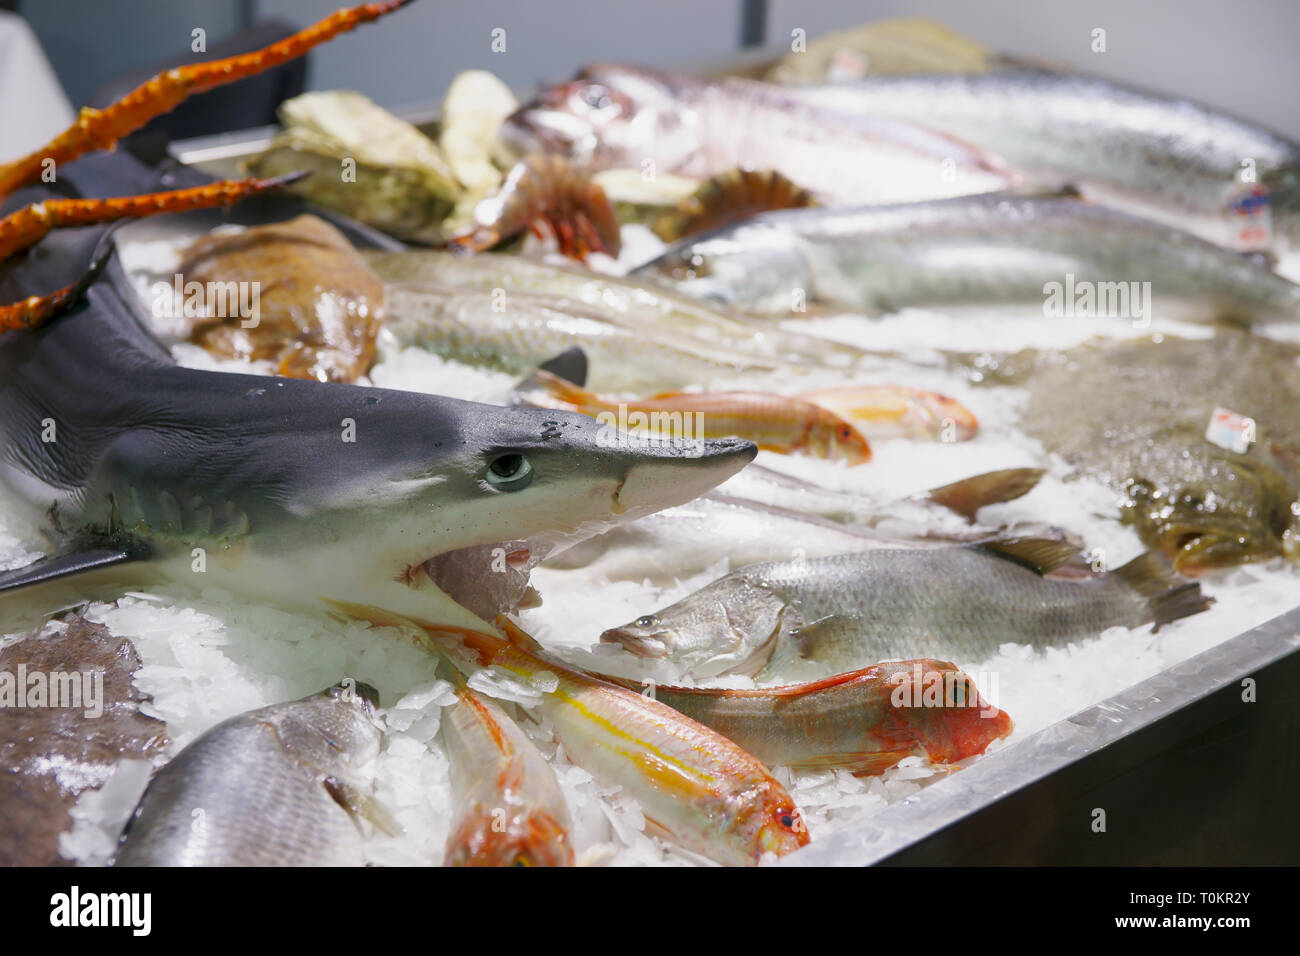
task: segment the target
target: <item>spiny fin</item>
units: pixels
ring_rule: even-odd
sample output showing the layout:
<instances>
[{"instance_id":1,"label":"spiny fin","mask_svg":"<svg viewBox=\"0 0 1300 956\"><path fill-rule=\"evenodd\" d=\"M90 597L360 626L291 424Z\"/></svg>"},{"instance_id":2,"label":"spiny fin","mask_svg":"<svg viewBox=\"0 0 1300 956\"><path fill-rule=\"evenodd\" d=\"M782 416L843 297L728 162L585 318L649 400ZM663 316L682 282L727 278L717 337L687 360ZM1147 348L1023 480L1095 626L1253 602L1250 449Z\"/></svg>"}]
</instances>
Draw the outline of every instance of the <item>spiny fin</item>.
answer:
<instances>
[{"instance_id":1,"label":"spiny fin","mask_svg":"<svg viewBox=\"0 0 1300 956\"><path fill-rule=\"evenodd\" d=\"M1146 600L1155 629L1170 622L1207 610L1214 600L1202 593L1199 583L1184 580L1179 577L1166 557L1158 551L1148 551L1115 570L1115 575Z\"/></svg>"},{"instance_id":2,"label":"spiny fin","mask_svg":"<svg viewBox=\"0 0 1300 956\"><path fill-rule=\"evenodd\" d=\"M1024 495L1035 487L1047 470L1039 468L1015 468L995 471L978 475L930 490L926 495L929 499L973 521L978 511L985 506L1015 499Z\"/></svg>"},{"instance_id":3,"label":"spiny fin","mask_svg":"<svg viewBox=\"0 0 1300 956\"><path fill-rule=\"evenodd\" d=\"M148 555L142 551L106 548L83 551L43 558L21 568L0 572L0 593L32 585L40 584L82 573L121 564L145 560Z\"/></svg>"},{"instance_id":4,"label":"spiny fin","mask_svg":"<svg viewBox=\"0 0 1300 956\"><path fill-rule=\"evenodd\" d=\"M365 819L386 835L395 837L404 834L404 828L378 800L351 784L336 777L328 777L322 783L329 794L349 815L359 826L360 820Z\"/></svg>"},{"instance_id":5,"label":"spiny fin","mask_svg":"<svg viewBox=\"0 0 1300 956\"><path fill-rule=\"evenodd\" d=\"M1075 545L1069 542L1040 538L1006 538L983 541L974 546L995 556L1017 563L1040 575L1045 575L1072 562L1077 558L1079 551Z\"/></svg>"}]
</instances>

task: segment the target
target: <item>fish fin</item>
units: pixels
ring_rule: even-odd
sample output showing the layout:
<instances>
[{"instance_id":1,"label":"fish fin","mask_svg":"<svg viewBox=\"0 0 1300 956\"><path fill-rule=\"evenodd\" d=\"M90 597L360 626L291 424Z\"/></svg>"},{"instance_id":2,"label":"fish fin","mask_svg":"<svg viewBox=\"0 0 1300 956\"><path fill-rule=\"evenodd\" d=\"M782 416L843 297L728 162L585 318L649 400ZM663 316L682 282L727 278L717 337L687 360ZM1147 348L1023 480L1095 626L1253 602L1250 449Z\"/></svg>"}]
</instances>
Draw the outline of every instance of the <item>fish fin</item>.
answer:
<instances>
[{"instance_id":1,"label":"fish fin","mask_svg":"<svg viewBox=\"0 0 1300 956\"><path fill-rule=\"evenodd\" d=\"M1208 609L1214 599L1204 595L1198 583L1184 580L1179 577L1166 557L1158 551L1148 551L1115 570L1114 574L1146 600L1151 620L1157 630L1163 625Z\"/></svg>"},{"instance_id":2,"label":"fish fin","mask_svg":"<svg viewBox=\"0 0 1300 956\"><path fill-rule=\"evenodd\" d=\"M74 552L43 558L21 568L0 572L0 592L48 582L78 574L118 565L146 560L149 554L142 549L126 549L104 548Z\"/></svg>"},{"instance_id":3,"label":"fish fin","mask_svg":"<svg viewBox=\"0 0 1300 956\"><path fill-rule=\"evenodd\" d=\"M844 769L856 776L878 775L893 767L903 759L916 753L913 747L905 750L890 750L867 752L851 752L817 755L801 758L791 769L810 770Z\"/></svg>"},{"instance_id":4,"label":"fish fin","mask_svg":"<svg viewBox=\"0 0 1300 956\"><path fill-rule=\"evenodd\" d=\"M504 632L509 643L519 649L534 655L545 655L545 650L539 642L520 627L516 622L504 615L499 615L494 624Z\"/></svg>"},{"instance_id":5,"label":"fish fin","mask_svg":"<svg viewBox=\"0 0 1300 956\"><path fill-rule=\"evenodd\" d=\"M380 802L354 785L335 777L328 777L323 782L325 789L340 807L344 809L358 826L363 819L369 822L386 835L394 837L404 834L404 828Z\"/></svg>"},{"instance_id":6,"label":"fish fin","mask_svg":"<svg viewBox=\"0 0 1300 956\"><path fill-rule=\"evenodd\" d=\"M1047 470L1039 468L1014 468L985 473L932 489L927 494L928 499L949 509L973 522L978 511L985 506L1019 498L1031 491L1038 483Z\"/></svg>"},{"instance_id":7,"label":"fish fin","mask_svg":"<svg viewBox=\"0 0 1300 956\"><path fill-rule=\"evenodd\" d=\"M527 404L542 407L555 407L569 409L575 409L581 406L591 398L591 393L581 386L543 367L539 367L517 383L512 391L516 403Z\"/></svg>"},{"instance_id":8,"label":"fish fin","mask_svg":"<svg viewBox=\"0 0 1300 956\"><path fill-rule=\"evenodd\" d=\"M575 346L561 352L538 366L538 370L547 372L571 384L581 387L586 385L588 373L588 359L584 351L579 347Z\"/></svg>"},{"instance_id":9,"label":"fish fin","mask_svg":"<svg viewBox=\"0 0 1300 956\"><path fill-rule=\"evenodd\" d=\"M1077 559L1080 549L1073 543L1043 538L1024 537L994 539L978 542L974 547L1023 566L1040 575L1045 575L1069 564Z\"/></svg>"},{"instance_id":10,"label":"fish fin","mask_svg":"<svg viewBox=\"0 0 1300 956\"><path fill-rule=\"evenodd\" d=\"M1028 180L1007 191L1013 195L1020 198L1051 199L1073 199L1081 201L1087 201L1085 195L1077 184L1069 182L1034 180Z\"/></svg>"}]
</instances>

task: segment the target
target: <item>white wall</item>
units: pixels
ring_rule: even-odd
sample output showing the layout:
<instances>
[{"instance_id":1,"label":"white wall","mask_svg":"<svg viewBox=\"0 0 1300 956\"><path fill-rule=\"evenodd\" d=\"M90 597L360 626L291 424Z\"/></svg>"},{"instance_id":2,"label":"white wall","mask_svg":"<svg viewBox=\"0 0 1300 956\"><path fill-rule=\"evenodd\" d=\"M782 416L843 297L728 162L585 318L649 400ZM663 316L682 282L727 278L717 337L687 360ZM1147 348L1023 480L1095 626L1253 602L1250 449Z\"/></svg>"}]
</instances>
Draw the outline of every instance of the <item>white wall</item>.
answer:
<instances>
[{"instance_id":1,"label":"white wall","mask_svg":"<svg viewBox=\"0 0 1300 956\"><path fill-rule=\"evenodd\" d=\"M452 78L464 68L489 69L515 88L528 88L542 81L568 80L584 62L615 58L656 64L713 56L738 48L740 0L655 0L643 3L609 0L421 0L314 51L310 84L315 89L348 88L359 90L386 107L439 102ZM305 25L340 7L340 0L255 0L257 14L283 16ZM500 27L506 31L506 53L491 53L491 30Z\"/></svg>"}]
</instances>

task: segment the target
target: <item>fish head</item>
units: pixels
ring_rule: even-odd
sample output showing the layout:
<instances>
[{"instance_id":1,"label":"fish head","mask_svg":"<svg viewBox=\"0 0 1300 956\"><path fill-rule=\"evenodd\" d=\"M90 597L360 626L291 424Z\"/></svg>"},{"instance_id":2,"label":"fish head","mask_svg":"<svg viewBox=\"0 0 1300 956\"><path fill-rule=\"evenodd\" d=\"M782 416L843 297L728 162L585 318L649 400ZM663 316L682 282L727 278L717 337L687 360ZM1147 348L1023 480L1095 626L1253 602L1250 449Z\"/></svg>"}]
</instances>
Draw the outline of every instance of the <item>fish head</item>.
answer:
<instances>
[{"instance_id":1,"label":"fish head","mask_svg":"<svg viewBox=\"0 0 1300 956\"><path fill-rule=\"evenodd\" d=\"M383 723L377 713L379 693L370 685L346 677L337 684L297 701L264 710L263 724L274 727L279 742L297 761L325 773L347 772L357 769L378 756L382 739Z\"/></svg>"},{"instance_id":2,"label":"fish head","mask_svg":"<svg viewBox=\"0 0 1300 956\"><path fill-rule=\"evenodd\" d=\"M462 823L450 837L444 865L474 867L548 867L573 865L574 855L565 826L544 809L517 807L491 807L477 804L464 818Z\"/></svg>"},{"instance_id":3,"label":"fish head","mask_svg":"<svg viewBox=\"0 0 1300 956\"><path fill-rule=\"evenodd\" d=\"M943 764L952 763L984 752L989 744L1011 733L1015 726L1009 715L986 700L980 693L974 681L951 663L931 660L893 662L876 667L890 693L891 715L876 732L884 739L919 742L932 762Z\"/></svg>"},{"instance_id":4,"label":"fish head","mask_svg":"<svg viewBox=\"0 0 1300 956\"><path fill-rule=\"evenodd\" d=\"M812 277L808 262L798 237L779 227L780 217L789 213L778 212L763 215L738 226L729 226L698 237L692 237L672 245L659 256L633 271L633 275L671 283L683 292L697 298L766 313L802 312L813 296Z\"/></svg>"},{"instance_id":5,"label":"fish head","mask_svg":"<svg viewBox=\"0 0 1300 956\"><path fill-rule=\"evenodd\" d=\"M759 786L740 797L741 805L734 814L733 833L742 847L757 848L760 855L771 853L781 857L808 844L810 837L803 816L791 797L777 781L769 777L767 786Z\"/></svg>"},{"instance_id":6,"label":"fish head","mask_svg":"<svg viewBox=\"0 0 1300 956\"><path fill-rule=\"evenodd\" d=\"M832 412L813 406L810 418L812 423L803 442L796 449L825 459L844 462L851 466L871 462L872 454L869 442L851 422Z\"/></svg>"},{"instance_id":7,"label":"fish head","mask_svg":"<svg viewBox=\"0 0 1300 956\"><path fill-rule=\"evenodd\" d=\"M781 630L788 626L786 605L770 590L735 573L722 578L673 605L601 633L600 642L617 645L635 655L652 660L666 660L698 679L733 673L751 674L759 670L771 655Z\"/></svg>"},{"instance_id":8,"label":"fish head","mask_svg":"<svg viewBox=\"0 0 1300 956\"><path fill-rule=\"evenodd\" d=\"M1280 555L1293 562L1300 560L1300 505L1297 499L1297 476L1292 455L1265 438L1248 454L1239 454L1215 448L1200 450L1200 458L1188 456L1204 469L1182 481L1158 483L1137 477L1125 483L1126 500L1122 516L1169 558L1178 574L1192 576L1245 563L1269 560Z\"/></svg>"},{"instance_id":9,"label":"fish head","mask_svg":"<svg viewBox=\"0 0 1300 956\"><path fill-rule=\"evenodd\" d=\"M690 149L686 143L669 152L674 144L683 142L683 119L668 77L651 70L613 64L598 64L585 67L574 80L547 88L506 120L501 134L506 143L521 153L539 150L562 153L575 162L599 169L639 165L650 157L672 170Z\"/></svg>"},{"instance_id":10,"label":"fish head","mask_svg":"<svg viewBox=\"0 0 1300 956\"><path fill-rule=\"evenodd\" d=\"M619 521L631 520L691 500L735 474L757 454L754 444L736 439L688 441L627 436L591 418L571 412L517 407L507 408L438 398L437 422L423 432L420 416L400 414L376 440L391 446L374 452L392 465L369 474L363 488L351 487L335 508L341 515L338 538L351 573L449 598L481 619L510 609L527 595L527 571L552 551L600 533ZM403 609L355 594L345 584L336 598L404 613ZM407 617L422 623L458 623L411 612ZM413 396L417 410L430 396ZM399 602L414 612L419 604Z\"/></svg>"}]
</instances>

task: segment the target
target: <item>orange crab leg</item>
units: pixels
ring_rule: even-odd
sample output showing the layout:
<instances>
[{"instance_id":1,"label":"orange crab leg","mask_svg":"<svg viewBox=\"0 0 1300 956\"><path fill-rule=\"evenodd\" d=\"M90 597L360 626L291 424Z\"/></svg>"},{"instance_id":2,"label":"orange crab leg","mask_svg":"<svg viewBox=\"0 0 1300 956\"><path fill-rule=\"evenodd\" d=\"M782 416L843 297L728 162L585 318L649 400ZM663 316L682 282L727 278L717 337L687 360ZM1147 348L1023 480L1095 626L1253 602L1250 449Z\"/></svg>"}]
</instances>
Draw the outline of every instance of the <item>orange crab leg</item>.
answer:
<instances>
[{"instance_id":1,"label":"orange crab leg","mask_svg":"<svg viewBox=\"0 0 1300 956\"><path fill-rule=\"evenodd\" d=\"M134 196L113 198L53 199L29 205L0 220L0 261L36 243L52 229L99 224L129 218L233 204L245 198L284 186L303 178L305 171L268 179L226 180L192 188Z\"/></svg>"},{"instance_id":2,"label":"orange crab leg","mask_svg":"<svg viewBox=\"0 0 1300 956\"><path fill-rule=\"evenodd\" d=\"M284 186L302 178L307 173L299 172L269 179L251 179L217 182L198 187L136 196L102 199L56 199L30 205L0 220L0 261L38 241L54 228L91 225L136 217L232 204L242 199ZM20 302L0 307L0 330L29 330L37 327L78 299L103 264L96 262L89 273L79 282L46 296L33 296Z\"/></svg>"},{"instance_id":3,"label":"orange crab leg","mask_svg":"<svg viewBox=\"0 0 1300 956\"><path fill-rule=\"evenodd\" d=\"M103 110L83 108L75 124L44 147L28 156L0 167L0 199L23 186L39 181L49 159L56 164L68 162L90 151L110 148L120 139L174 108L189 96L253 75L298 57L313 47L357 26L377 19L407 4L412 0L383 0L341 10L296 34L260 50L210 62L175 68L159 74Z\"/></svg>"}]
</instances>

